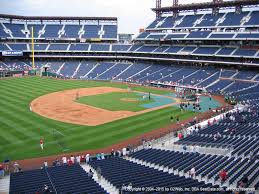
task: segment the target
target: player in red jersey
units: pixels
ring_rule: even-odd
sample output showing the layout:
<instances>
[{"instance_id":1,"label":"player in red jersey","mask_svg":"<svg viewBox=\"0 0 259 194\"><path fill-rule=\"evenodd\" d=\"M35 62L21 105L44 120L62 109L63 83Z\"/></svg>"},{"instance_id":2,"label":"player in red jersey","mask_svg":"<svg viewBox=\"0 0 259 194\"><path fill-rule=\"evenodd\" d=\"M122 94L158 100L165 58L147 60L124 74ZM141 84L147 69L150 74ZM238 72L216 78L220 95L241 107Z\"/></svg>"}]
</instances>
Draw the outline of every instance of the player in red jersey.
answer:
<instances>
[{"instance_id":1,"label":"player in red jersey","mask_svg":"<svg viewBox=\"0 0 259 194\"><path fill-rule=\"evenodd\" d=\"M43 151L44 148L44 142L42 137L40 140L40 146Z\"/></svg>"}]
</instances>

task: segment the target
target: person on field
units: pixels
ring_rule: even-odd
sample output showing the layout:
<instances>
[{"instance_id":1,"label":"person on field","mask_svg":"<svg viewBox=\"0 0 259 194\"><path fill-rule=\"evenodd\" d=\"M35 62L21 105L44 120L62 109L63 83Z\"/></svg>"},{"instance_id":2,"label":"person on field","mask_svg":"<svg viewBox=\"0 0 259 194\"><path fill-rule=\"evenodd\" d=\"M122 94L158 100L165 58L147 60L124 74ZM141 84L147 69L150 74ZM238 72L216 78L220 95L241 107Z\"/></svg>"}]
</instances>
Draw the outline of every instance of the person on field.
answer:
<instances>
[{"instance_id":1,"label":"person on field","mask_svg":"<svg viewBox=\"0 0 259 194\"><path fill-rule=\"evenodd\" d=\"M44 141L42 137L40 140L40 145L42 151L44 148Z\"/></svg>"},{"instance_id":2,"label":"person on field","mask_svg":"<svg viewBox=\"0 0 259 194\"><path fill-rule=\"evenodd\" d=\"M179 124L180 119L178 115L176 118L177 124Z\"/></svg>"}]
</instances>

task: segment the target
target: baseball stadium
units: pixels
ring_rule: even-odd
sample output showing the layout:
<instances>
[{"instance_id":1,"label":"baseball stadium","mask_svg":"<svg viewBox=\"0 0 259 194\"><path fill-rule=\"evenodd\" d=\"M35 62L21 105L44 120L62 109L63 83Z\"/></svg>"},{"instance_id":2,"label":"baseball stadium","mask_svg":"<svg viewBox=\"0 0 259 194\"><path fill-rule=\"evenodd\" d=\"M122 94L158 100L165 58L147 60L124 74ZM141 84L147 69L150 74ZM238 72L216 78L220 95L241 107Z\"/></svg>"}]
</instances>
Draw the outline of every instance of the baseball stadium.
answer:
<instances>
[{"instance_id":1,"label":"baseball stadium","mask_svg":"<svg viewBox=\"0 0 259 194\"><path fill-rule=\"evenodd\" d=\"M169 6L163 6L163 0L155 0L150 12L154 13L154 19L135 36L119 33L120 26L118 17L39 16L0 14L0 180L0 193L21 194L65 193L74 194L123 194L136 193L140 194L181 193L259 193L259 4L259 0L211 0L203 3L191 1L185 5L173 0Z\"/></svg>"}]
</instances>

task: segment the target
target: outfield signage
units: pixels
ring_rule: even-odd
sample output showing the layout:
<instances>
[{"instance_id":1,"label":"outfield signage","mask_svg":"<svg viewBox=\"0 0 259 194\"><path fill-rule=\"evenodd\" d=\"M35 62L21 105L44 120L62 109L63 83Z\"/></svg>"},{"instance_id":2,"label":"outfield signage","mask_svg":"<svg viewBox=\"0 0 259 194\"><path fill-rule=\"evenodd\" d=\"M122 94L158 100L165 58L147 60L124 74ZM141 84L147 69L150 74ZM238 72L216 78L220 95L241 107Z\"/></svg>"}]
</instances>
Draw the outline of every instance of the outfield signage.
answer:
<instances>
[{"instance_id":1,"label":"outfield signage","mask_svg":"<svg viewBox=\"0 0 259 194\"><path fill-rule=\"evenodd\" d=\"M23 51L18 51L12 50L14 51L2 51L2 56L23 56Z\"/></svg>"}]
</instances>

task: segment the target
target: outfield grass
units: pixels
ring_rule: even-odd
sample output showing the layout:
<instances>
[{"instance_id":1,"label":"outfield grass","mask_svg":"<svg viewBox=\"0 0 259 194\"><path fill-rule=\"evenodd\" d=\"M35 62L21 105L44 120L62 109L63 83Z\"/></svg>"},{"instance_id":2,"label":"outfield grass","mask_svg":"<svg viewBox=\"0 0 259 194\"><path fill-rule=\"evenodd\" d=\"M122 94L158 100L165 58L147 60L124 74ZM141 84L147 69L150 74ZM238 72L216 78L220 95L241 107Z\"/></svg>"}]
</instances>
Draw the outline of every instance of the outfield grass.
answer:
<instances>
[{"instance_id":1,"label":"outfield grass","mask_svg":"<svg viewBox=\"0 0 259 194\"><path fill-rule=\"evenodd\" d=\"M0 80L0 157L0 161L7 157L12 160L30 158L58 154L62 153L63 148L59 146L53 134L54 129L58 131L65 136L62 140L70 150L68 152L92 149L101 148L121 141L160 127L164 127L170 123L170 115L179 115L181 119L192 117L196 113L190 112L181 113L177 108L171 107L116 121L106 124L94 127L81 126L64 123L42 117L34 113L29 110L29 105L32 100L40 96L48 93L70 89L103 86L109 86L123 88L127 88L127 85L116 84L112 84L108 82L80 81L76 80L58 80L35 77L28 77L26 78L17 78ZM152 89L148 89L141 87L134 87L134 90L150 92L160 94L165 94L169 92ZM45 150L41 151L39 145L39 140L42 135L45 140Z\"/></svg>"},{"instance_id":2,"label":"outfield grass","mask_svg":"<svg viewBox=\"0 0 259 194\"><path fill-rule=\"evenodd\" d=\"M139 94L141 93L129 92L110 92L112 93L108 93L90 96L85 96L78 99L77 102L81 103L100 108L113 111L120 111L124 110L131 111L135 112L147 109L148 108L141 107L141 105L154 102L154 101L151 97L150 101L148 98L144 99L142 99L142 95ZM131 100L132 100L133 99L137 101L130 101ZM124 101L128 99L129 101Z\"/></svg>"}]
</instances>

